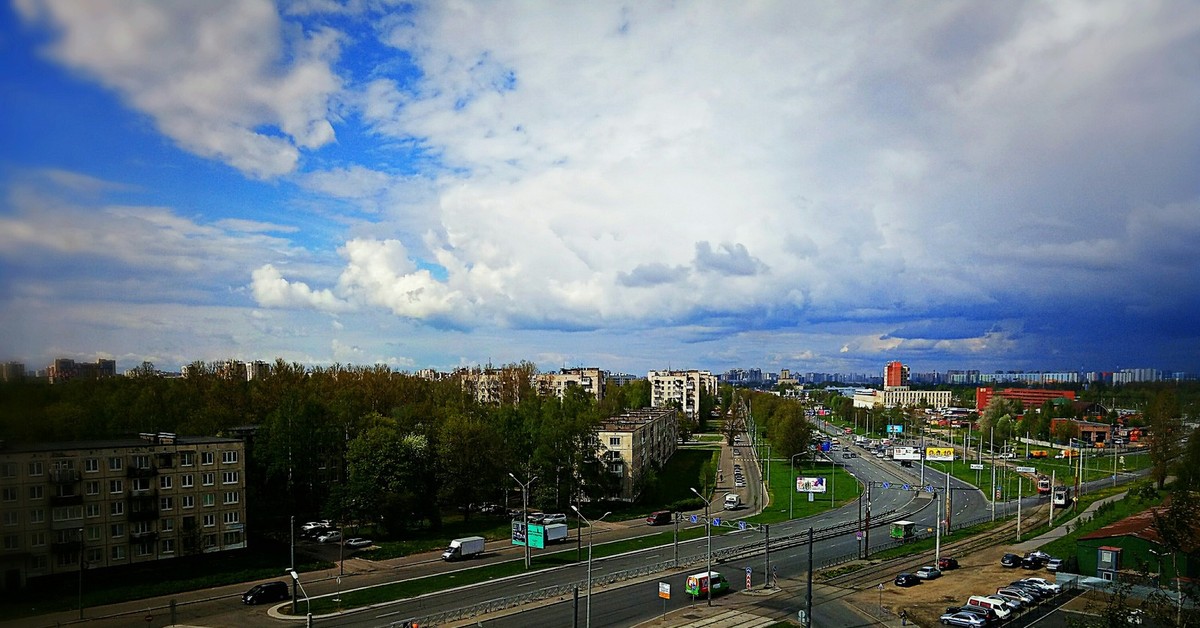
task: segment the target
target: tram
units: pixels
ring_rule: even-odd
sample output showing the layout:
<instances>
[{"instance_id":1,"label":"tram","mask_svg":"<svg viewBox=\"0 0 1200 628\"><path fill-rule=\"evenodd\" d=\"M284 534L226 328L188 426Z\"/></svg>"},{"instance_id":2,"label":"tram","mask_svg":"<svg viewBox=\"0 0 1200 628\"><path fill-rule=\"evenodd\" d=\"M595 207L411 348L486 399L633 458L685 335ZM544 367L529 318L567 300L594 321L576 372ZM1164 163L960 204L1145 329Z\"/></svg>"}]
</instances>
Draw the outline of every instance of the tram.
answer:
<instances>
[{"instance_id":1,"label":"tram","mask_svg":"<svg viewBox=\"0 0 1200 628\"><path fill-rule=\"evenodd\" d=\"M1071 490L1070 486L1060 485L1055 487L1054 486L1052 501L1055 506L1066 506L1071 504Z\"/></svg>"},{"instance_id":2,"label":"tram","mask_svg":"<svg viewBox=\"0 0 1200 628\"><path fill-rule=\"evenodd\" d=\"M1039 495L1047 495L1051 493L1051 483L1049 478L1043 476L1038 478L1037 483L1037 490Z\"/></svg>"},{"instance_id":3,"label":"tram","mask_svg":"<svg viewBox=\"0 0 1200 628\"><path fill-rule=\"evenodd\" d=\"M893 523L891 528L890 535L892 539L904 541L915 539L915 523L911 521L901 520Z\"/></svg>"}]
</instances>

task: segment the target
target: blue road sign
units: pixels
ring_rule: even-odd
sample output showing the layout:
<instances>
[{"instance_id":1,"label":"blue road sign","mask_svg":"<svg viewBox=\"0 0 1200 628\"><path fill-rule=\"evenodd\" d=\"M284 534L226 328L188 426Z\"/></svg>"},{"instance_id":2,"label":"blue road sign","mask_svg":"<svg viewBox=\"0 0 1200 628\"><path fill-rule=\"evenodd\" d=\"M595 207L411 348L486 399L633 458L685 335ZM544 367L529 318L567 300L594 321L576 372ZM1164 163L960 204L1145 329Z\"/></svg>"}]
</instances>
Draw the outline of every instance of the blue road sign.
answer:
<instances>
[{"instance_id":1,"label":"blue road sign","mask_svg":"<svg viewBox=\"0 0 1200 628\"><path fill-rule=\"evenodd\" d=\"M742 531L746 529L746 522L744 521L739 521L738 523L739 527Z\"/></svg>"},{"instance_id":2,"label":"blue road sign","mask_svg":"<svg viewBox=\"0 0 1200 628\"><path fill-rule=\"evenodd\" d=\"M891 485L890 482L883 482L882 484L882 488L886 489L890 488Z\"/></svg>"},{"instance_id":3,"label":"blue road sign","mask_svg":"<svg viewBox=\"0 0 1200 628\"><path fill-rule=\"evenodd\" d=\"M933 485L926 485L924 489L927 492L933 492L934 490L932 486Z\"/></svg>"},{"instance_id":4,"label":"blue road sign","mask_svg":"<svg viewBox=\"0 0 1200 628\"><path fill-rule=\"evenodd\" d=\"M902 489L905 490L911 490L911 485L906 483L902 485Z\"/></svg>"},{"instance_id":5,"label":"blue road sign","mask_svg":"<svg viewBox=\"0 0 1200 628\"><path fill-rule=\"evenodd\" d=\"M714 518L712 523L716 526L720 526L721 524L721 520L718 516L718 518Z\"/></svg>"},{"instance_id":6,"label":"blue road sign","mask_svg":"<svg viewBox=\"0 0 1200 628\"><path fill-rule=\"evenodd\" d=\"M694 515L690 515L690 522L693 523L697 523L698 521L698 515L692 514Z\"/></svg>"}]
</instances>

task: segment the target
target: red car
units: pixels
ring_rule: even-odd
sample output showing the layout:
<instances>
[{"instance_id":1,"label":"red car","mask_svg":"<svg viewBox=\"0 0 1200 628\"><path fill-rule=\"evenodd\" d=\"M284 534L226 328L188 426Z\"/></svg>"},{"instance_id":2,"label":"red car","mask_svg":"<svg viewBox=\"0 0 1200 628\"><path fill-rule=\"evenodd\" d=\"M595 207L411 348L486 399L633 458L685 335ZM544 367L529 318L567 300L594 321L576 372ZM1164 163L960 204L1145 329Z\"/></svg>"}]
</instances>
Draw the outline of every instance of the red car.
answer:
<instances>
[{"instance_id":1,"label":"red car","mask_svg":"<svg viewBox=\"0 0 1200 628\"><path fill-rule=\"evenodd\" d=\"M940 570L945 570L956 569L960 566L956 559L948 557L942 557L937 561L937 565Z\"/></svg>"},{"instance_id":2,"label":"red car","mask_svg":"<svg viewBox=\"0 0 1200 628\"><path fill-rule=\"evenodd\" d=\"M672 523L672 511L665 510L663 511L656 511L652 513L647 517L646 521L648 525L662 525Z\"/></svg>"}]
</instances>

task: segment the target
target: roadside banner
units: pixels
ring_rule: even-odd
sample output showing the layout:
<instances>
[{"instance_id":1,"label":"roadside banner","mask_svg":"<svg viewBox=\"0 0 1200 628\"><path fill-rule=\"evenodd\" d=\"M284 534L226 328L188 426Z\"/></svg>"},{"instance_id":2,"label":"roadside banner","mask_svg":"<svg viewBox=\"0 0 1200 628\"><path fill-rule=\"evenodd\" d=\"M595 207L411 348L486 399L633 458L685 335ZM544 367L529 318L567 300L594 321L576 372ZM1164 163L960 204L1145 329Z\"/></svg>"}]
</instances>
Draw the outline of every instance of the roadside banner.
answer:
<instances>
[{"instance_id":1,"label":"roadside banner","mask_svg":"<svg viewBox=\"0 0 1200 628\"><path fill-rule=\"evenodd\" d=\"M947 447L926 447L926 460L933 461L950 461L954 460L954 452L953 448Z\"/></svg>"},{"instance_id":2,"label":"roadside banner","mask_svg":"<svg viewBox=\"0 0 1200 628\"><path fill-rule=\"evenodd\" d=\"M1018 473L1027 473L1031 474L1037 472L1037 469L1034 467L1023 466L1019 466L1014 469Z\"/></svg>"},{"instance_id":3,"label":"roadside banner","mask_svg":"<svg viewBox=\"0 0 1200 628\"><path fill-rule=\"evenodd\" d=\"M971 463L970 465L970 469L973 470L983 470L985 466L981 463Z\"/></svg>"},{"instance_id":4,"label":"roadside banner","mask_svg":"<svg viewBox=\"0 0 1200 628\"><path fill-rule=\"evenodd\" d=\"M796 477L796 492L809 493L822 493L826 492L826 485L825 478L821 477Z\"/></svg>"},{"instance_id":5,"label":"roadside banner","mask_svg":"<svg viewBox=\"0 0 1200 628\"><path fill-rule=\"evenodd\" d=\"M892 434L903 434L903 425L887 425L886 428L887 433Z\"/></svg>"},{"instance_id":6,"label":"roadside banner","mask_svg":"<svg viewBox=\"0 0 1200 628\"><path fill-rule=\"evenodd\" d=\"M896 460L905 460L916 461L920 460L920 453L918 448L914 447L895 447L893 450L893 458Z\"/></svg>"}]
</instances>

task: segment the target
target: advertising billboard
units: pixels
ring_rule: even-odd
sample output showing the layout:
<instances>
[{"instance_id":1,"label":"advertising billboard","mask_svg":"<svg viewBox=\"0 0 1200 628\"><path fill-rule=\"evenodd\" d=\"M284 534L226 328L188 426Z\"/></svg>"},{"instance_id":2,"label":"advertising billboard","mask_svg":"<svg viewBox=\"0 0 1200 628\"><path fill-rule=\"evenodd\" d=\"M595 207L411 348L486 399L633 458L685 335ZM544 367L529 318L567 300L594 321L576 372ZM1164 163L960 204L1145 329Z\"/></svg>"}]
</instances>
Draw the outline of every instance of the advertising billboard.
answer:
<instances>
[{"instance_id":1,"label":"advertising billboard","mask_svg":"<svg viewBox=\"0 0 1200 628\"><path fill-rule=\"evenodd\" d=\"M825 478L821 477L809 478L811 477L796 477L796 491L804 493L822 493L826 492L826 485Z\"/></svg>"},{"instance_id":2,"label":"advertising billboard","mask_svg":"<svg viewBox=\"0 0 1200 628\"><path fill-rule=\"evenodd\" d=\"M950 461L954 460L954 452L953 448L947 447L926 447L926 459L930 461Z\"/></svg>"},{"instance_id":3,"label":"advertising billboard","mask_svg":"<svg viewBox=\"0 0 1200 628\"><path fill-rule=\"evenodd\" d=\"M892 434L903 434L903 425L887 425L886 428L887 433Z\"/></svg>"},{"instance_id":4,"label":"advertising billboard","mask_svg":"<svg viewBox=\"0 0 1200 628\"><path fill-rule=\"evenodd\" d=\"M895 447L893 451L893 458L896 460L905 460L916 461L920 460L920 451L915 447Z\"/></svg>"}]
</instances>

